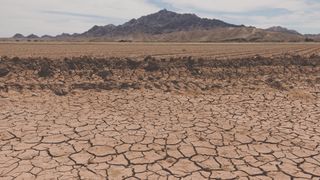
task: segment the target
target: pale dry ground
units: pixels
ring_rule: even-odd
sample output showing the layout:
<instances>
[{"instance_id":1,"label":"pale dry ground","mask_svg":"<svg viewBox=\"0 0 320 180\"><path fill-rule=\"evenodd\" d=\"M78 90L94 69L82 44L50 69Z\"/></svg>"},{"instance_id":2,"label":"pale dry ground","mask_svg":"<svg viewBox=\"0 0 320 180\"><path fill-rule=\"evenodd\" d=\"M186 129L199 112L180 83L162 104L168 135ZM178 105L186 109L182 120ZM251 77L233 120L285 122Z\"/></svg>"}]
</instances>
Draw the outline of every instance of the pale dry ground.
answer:
<instances>
[{"instance_id":1,"label":"pale dry ground","mask_svg":"<svg viewBox=\"0 0 320 180\"><path fill-rule=\"evenodd\" d=\"M56 96L51 92L19 93L15 92L1 93L0 104L1 108L0 115L0 179L107 179L184 179L277 179L285 180L293 178L316 180L320 178L320 128L319 124L320 114L319 92L302 89L298 91L280 92L269 88L257 90L225 90L195 94L166 92L150 90L110 91L97 92L93 91L76 91L66 96Z\"/></svg>"},{"instance_id":2,"label":"pale dry ground","mask_svg":"<svg viewBox=\"0 0 320 180\"><path fill-rule=\"evenodd\" d=\"M21 57L43 57L60 59L59 58L84 56L101 57L121 57L138 58L150 55L157 57L179 57L188 56L208 58L208 57L221 59L226 58L237 58L250 57L255 55L259 55L265 57L273 57L282 56L286 54L293 55L309 56L314 54L319 55L320 53L320 43L86 43L76 42L72 43L64 42L36 42L26 42L14 43L2 42L0 45L0 56L7 56L12 57L16 56Z\"/></svg>"},{"instance_id":3,"label":"pale dry ground","mask_svg":"<svg viewBox=\"0 0 320 180\"><path fill-rule=\"evenodd\" d=\"M310 58L294 57L273 59L260 57L229 60L208 60L187 58L169 59L160 59L146 58L142 61L131 58L100 59L80 58L62 60L11 58L1 58L0 63L0 179L94 179L108 179L112 180L129 179L265 179L285 180L298 179L320 180L320 56L315 56ZM66 45L57 45L62 53ZM117 43L115 47L124 46Z\"/></svg>"}]
</instances>

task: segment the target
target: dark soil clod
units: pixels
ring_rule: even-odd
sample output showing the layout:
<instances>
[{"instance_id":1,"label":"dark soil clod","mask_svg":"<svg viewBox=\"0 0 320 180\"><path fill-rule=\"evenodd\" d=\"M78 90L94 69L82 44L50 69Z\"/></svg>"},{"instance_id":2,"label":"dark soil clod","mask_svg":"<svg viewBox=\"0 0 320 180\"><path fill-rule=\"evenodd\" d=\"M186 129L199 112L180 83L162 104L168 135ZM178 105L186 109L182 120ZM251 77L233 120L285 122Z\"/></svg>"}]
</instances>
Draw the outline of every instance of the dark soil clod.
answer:
<instances>
[{"instance_id":1,"label":"dark soil clod","mask_svg":"<svg viewBox=\"0 0 320 180\"><path fill-rule=\"evenodd\" d=\"M105 79L110 76L112 76L112 72L111 71L103 70L101 71L100 71L96 74L99 76L103 79Z\"/></svg>"},{"instance_id":2,"label":"dark soil clod","mask_svg":"<svg viewBox=\"0 0 320 180\"><path fill-rule=\"evenodd\" d=\"M155 62L148 62L147 66L143 69L145 69L145 71L153 72L154 71L158 71L160 68L159 64L158 64Z\"/></svg>"},{"instance_id":3,"label":"dark soil clod","mask_svg":"<svg viewBox=\"0 0 320 180\"><path fill-rule=\"evenodd\" d=\"M271 87L275 89L282 90L286 90L286 89L281 82L272 78L268 78L266 81L267 84Z\"/></svg>"},{"instance_id":4,"label":"dark soil clod","mask_svg":"<svg viewBox=\"0 0 320 180\"><path fill-rule=\"evenodd\" d=\"M52 70L48 64L44 64L46 65L42 65L38 73L39 77L50 77L54 74Z\"/></svg>"},{"instance_id":5,"label":"dark soil clod","mask_svg":"<svg viewBox=\"0 0 320 180\"><path fill-rule=\"evenodd\" d=\"M60 86L52 88L52 91L55 95L60 96L64 96L68 94L69 92L69 90L68 89L64 87L58 87Z\"/></svg>"},{"instance_id":6,"label":"dark soil clod","mask_svg":"<svg viewBox=\"0 0 320 180\"><path fill-rule=\"evenodd\" d=\"M303 81L311 86L317 85L320 81L318 77L319 67L319 57L313 59L300 57L272 58L257 57L239 59L199 59L190 57L180 58L162 58L158 59L148 56L145 60L128 58L108 58L103 59L84 57L57 60L53 60L41 58L31 58L21 59L17 58L9 59L1 59L0 73L0 77L4 77L2 83L12 89L13 84L7 82L25 75L26 80L33 78L34 81L18 82L21 86L31 90L39 89L42 90L49 89L57 95L62 96L70 92L63 87L69 87L73 90L77 89L86 90L97 90L142 89L144 88L151 89L173 90L178 89L182 91L186 86L190 91L195 90L206 91L212 89L216 90L231 87L238 88L232 84L240 85L247 84L256 86L262 84L278 90L287 90L298 81ZM295 75L303 73L309 78L300 77L294 79ZM33 74L37 72L36 77L27 77L29 74ZM60 88L54 86L61 83L65 84ZM216 84L221 84L224 86L218 87L213 86ZM265 75L269 75L266 80ZM285 72L282 67L286 68ZM10 73L10 77L6 75ZM188 85L193 82L191 86Z\"/></svg>"},{"instance_id":7,"label":"dark soil clod","mask_svg":"<svg viewBox=\"0 0 320 180\"><path fill-rule=\"evenodd\" d=\"M136 61L129 59L127 59L127 64L129 69L136 69L140 66L141 62Z\"/></svg>"},{"instance_id":8,"label":"dark soil clod","mask_svg":"<svg viewBox=\"0 0 320 180\"><path fill-rule=\"evenodd\" d=\"M0 68L0 77L4 77L8 75L10 71L8 69L4 68Z\"/></svg>"}]
</instances>

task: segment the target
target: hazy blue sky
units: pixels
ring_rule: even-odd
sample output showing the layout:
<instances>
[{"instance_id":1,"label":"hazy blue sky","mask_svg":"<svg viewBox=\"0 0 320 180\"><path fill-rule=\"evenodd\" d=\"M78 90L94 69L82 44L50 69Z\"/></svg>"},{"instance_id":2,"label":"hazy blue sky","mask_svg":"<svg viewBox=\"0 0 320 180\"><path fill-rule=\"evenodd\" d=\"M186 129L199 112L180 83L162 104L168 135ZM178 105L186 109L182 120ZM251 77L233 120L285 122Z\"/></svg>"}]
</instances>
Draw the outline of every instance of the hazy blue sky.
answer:
<instances>
[{"instance_id":1,"label":"hazy blue sky","mask_svg":"<svg viewBox=\"0 0 320 180\"><path fill-rule=\"evenodd\" d=\"M164 8L181 13L195 13L201 17L214 18L223 20L230 23L250 25L262 28L279 25L297 30L302 33L320 33L320 0L1 0L0 13L0 37L6 37L11 36L17 32L27 35L33 33L40 35L48 34L55 35L64 32L68 33L83 32L95 25L117 24L121 24L132 18L137 18L143 15L153 13Z\"/></svg>"}]
</instances>

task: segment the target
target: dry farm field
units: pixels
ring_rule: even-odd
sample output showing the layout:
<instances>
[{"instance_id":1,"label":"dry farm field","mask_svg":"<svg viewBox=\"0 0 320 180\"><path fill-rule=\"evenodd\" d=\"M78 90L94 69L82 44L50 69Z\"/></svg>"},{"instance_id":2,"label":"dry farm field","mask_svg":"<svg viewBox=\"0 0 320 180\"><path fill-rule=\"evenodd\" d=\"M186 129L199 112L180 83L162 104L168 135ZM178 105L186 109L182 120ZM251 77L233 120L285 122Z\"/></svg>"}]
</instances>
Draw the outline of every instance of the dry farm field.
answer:
<instances>
[{"instance_id":1,"label":"dry farm field","mask_svg":"<svg viewBox=\"0 0 320 180\"><path fill-rule=\"evenodd\" d=\"M181 57L188 56L208 58L212 59L215 58L219 59L224 58L238 58L251 57L257 55L265 57L277 57L287 55L297 55L306 56L314 54L319 55L320 51L320 43L97 43L75 42L60 42L16 43L10 43L0 43L0 56L7 56L12 57L16 56L21 57L42 57L58 59L59 58L85 56L90 56L98 58L111 57L142 58L149 55L160 58L175 57Z\"/></svg>"},{"instance_id":2,"label":"dry farm field","mask_svg":"<svg viewBox=\"0 0 320 180\"><path fill-rule=\"evenodd\" d=\"M297 43L233 44L165 43L42 43L0 43L0 179L181 179L307 179L320 180L320 45L315 43L307 44Z\"/></svg>"}]
</instances>

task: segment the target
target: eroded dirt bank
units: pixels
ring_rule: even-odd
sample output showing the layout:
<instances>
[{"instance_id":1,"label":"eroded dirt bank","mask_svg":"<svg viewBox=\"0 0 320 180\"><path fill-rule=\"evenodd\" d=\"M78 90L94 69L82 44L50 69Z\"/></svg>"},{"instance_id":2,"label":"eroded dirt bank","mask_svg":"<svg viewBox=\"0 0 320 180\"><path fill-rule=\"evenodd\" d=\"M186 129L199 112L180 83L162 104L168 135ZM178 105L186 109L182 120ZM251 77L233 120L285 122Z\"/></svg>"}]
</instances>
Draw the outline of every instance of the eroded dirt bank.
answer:
<instances>
[{"instance_id":1,"label":"eroded dirt bank","mask_svg":"<svg viewBox=\"0 0 320 180\"><path fill-rule=\"evenodd\" d=\"M86 57L62 60L34 59L0 59L0 179L177 179L295 179L320 179L320 57L307 58L293 57L277 59L266 59L258 57L247 59L224 60L164 59L154 59L150 57L142 60L118 59L91 59Z\"/></svg>"},{"instance_id":2,"label":"eroded dirt bank","mask_svg":"<svg viewBox=\"0 0 320 180\"><path fill-rule=\"evenodd\" d=\"M258 88L267 86L281 90L288 90L298 85L314 87L319 86L320 80L320 57L315 56L308 58L303 58L299 56L270 59L268 58L257 57L241 59L222 60L194 59L190 58L166 59L156 59L151 57L147 57L143 60L111 58L109 59L96 59L88 57L76 58L60 60L40 59L26 59L14 58L10 59L2 58L0 66L0 89L3 91L16 90L20 91L25 90L51 90L58 95L65 95L75 89L88 90L139 89L156 89L166 91L205 91L230 87L236 88L242 86L253 88Z\"/></svg>"}]
</instances>

